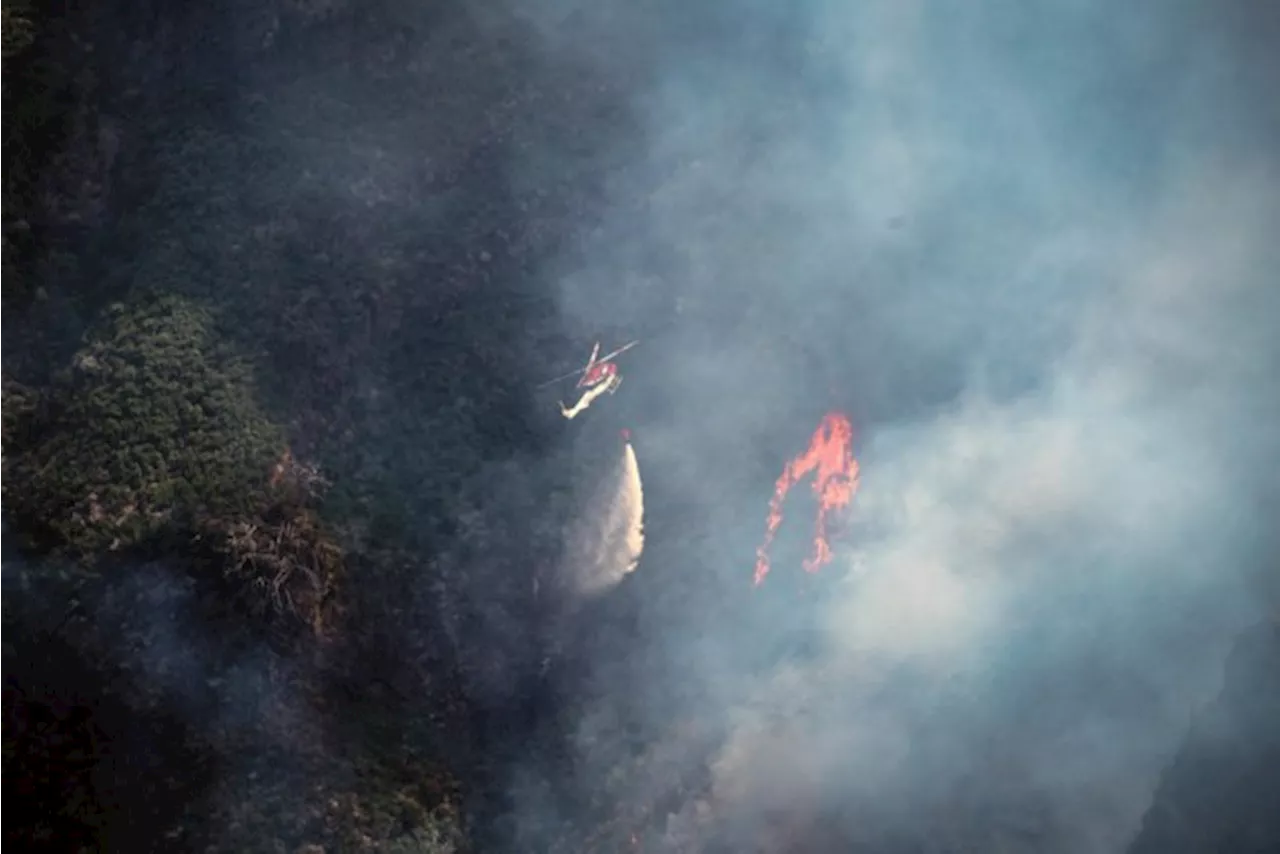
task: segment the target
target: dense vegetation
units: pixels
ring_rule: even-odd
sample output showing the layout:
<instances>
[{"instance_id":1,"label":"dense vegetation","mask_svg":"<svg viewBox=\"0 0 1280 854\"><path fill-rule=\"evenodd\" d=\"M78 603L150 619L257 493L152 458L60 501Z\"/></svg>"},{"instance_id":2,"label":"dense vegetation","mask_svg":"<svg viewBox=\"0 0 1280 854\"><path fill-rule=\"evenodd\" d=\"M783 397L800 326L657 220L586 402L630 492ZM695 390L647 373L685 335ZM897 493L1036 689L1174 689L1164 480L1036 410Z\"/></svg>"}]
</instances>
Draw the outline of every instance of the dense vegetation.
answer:
<instances>
[{"instance_id":1,"label":"dense vegetation","mask_svg":"<svg viewBox=\"0 0 1280 854\"><path fill-rule=\"evenodd\" d=\"M100 329L92 329L70 368L62 372L27 422L14 426L13 447L19 451L7 475L21 487L5 496L8 507L25 531L44 529L46 547L88 555L135 546L172 526L196 527L202 518L252 515L263 500L264 474L284 449L283 433L257 410L249 367L221 348L208 311L173 297L161 297L150 305L108 307Z\"/></svg>"},{"instance_id":2,"label":"dense vegetation","mask_svg":"<svg viewBox=\"0 0 1280 854\"><path fill-rule=\"evenodd\" d=\"M20 249L27 248L26 257L30 257L30 246L23 246L22 239L30 229L23 215L33 207L34 184L45 161L39 150L41 140L47 136L46 126L55 123L55 109L48 94L43 92L18 99L13 77L14 65L28 53L36 35L36 20L30 5L25 3L8 3L3 6L2 30L4 74L3 97L8 120L3 128L4 170L2 196L4 214L3 259L6 273L3 284L3 294L6 304L12 304L13 298L26 296L26 284L33 276L16 276L16 262L21 259ZM40 82L41 76L33 67L27 74L32 88Z\"/></svg>"},{"instance_id":3,"label":"dense vegetation","mask_svg":"<svg viewBox=\"0 0 1280 854\"><path fill-rule=\"evenodd\" d=\"M292 38L310 38L324 57L353 28L393 28L387 12L284 6L259 10L278 47L262 34L228 30L229 12L134 14L111 8L5 5L4 334L4 498L6 518L6 776L45 783L22 791L27 822L6 824L6 839L57 850L95 838L136 851L211 844L220 850L456 851L466 843L456 774L485 774L456 750L467 741L466 678L441 624L447 604L414 591L439 588L451 563L438 553L485 449L508 456L520 440L509 337L520 307L502 308L493 282L527 259L493 239L511 210L503 198L469 185L501 182L493 163L475 162L473 128L433 146L453 185L447 231L433 235L416 196L354 209L331 194L401 190L355 176L343 128L354 126L371 69L355 69L326 88L310 80L282 110L303 110L287 121L237 81L237 71L276 82L281 62L307 63ZM140 732L150 726L166 743L143 778L104 782L99 769L141 747ZM465 120L463 102L427 117L438 130ZM462 39L453 62L489 62ZM229 105L250 119L248 128L224 120ZM300 169L296 145L318 147ZM211 26L201 49L191 40L201 24ZM273 83L274 99L290 99L288 83ZM420 128L382 128L410 140Z\"/></svg>"}]
</instances>

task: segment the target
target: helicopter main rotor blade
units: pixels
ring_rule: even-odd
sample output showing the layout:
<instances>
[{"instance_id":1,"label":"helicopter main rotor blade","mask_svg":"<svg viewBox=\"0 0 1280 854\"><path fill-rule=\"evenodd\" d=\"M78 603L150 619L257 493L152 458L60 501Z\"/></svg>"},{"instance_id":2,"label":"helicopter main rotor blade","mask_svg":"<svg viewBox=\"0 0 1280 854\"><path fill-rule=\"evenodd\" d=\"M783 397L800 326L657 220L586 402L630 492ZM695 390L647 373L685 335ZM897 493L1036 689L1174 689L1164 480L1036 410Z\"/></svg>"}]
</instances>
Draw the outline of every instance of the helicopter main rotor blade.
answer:
<instances>
[{"instance_id":1,"label":"helicopter main rotor blade","mask_svg":"<svg viewBox=\"0 0 1280 854\"><path fill-rule=\"evenodd\" d=\"M597 360L599 362L606 362L635 346L641 341L636 340L629 343L607 355Z\"/></svg>"},{"instance_id":2,"label":"helicopter main rotor blade","mask_svg":"<svg viewBox=\"0 0 1280 854\"><path fill-rule=\"evenodd\" d=\"M589 368L581 368L579 369L562 375L535 386L535 389L542 389L584 373Z\"/></svg>"},{"instance_id":3,"label":"helicopter main rotor blade","mask_svg":"<svg viewBox=\"0 0 1280 854\"><path fill-rule=\"evenodd\" d=\"M607 362L638 344L640 340L635 340L601 358L593 359L584 367L557 377L535 386L535 389L541 389L555 384L579 375L584 373L596 364Z\"/></svg>"}]
</instances>

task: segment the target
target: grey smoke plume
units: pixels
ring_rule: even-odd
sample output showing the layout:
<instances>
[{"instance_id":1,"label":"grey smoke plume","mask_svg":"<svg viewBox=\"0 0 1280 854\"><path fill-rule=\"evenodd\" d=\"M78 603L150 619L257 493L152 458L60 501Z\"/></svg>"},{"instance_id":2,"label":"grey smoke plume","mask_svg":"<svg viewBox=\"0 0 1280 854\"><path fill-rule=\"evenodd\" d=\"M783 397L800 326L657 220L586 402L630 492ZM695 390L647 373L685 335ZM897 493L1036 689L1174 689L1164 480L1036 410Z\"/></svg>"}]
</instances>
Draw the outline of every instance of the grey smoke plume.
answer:
<instances>
[{"instance_id":1,"label":"grey smoke plume","mask_svg":"<svg viewBox=\"0 0 1280 854\"><path fill-rule=\"evenodd\" d=\"M735 851L948 845L986 850L1122 851L1194 712L1215 693L1227 644L1265 609L1253 581L1276 565L1268 532L1275 505L1278 297L1274 284L1280 216L1275 64L1244 7L1184 2L1155 13L1089 1L1062 4L717 3L688 7L547 3L531 15L551 50L581 51L635 84L645 143L615 180L613 212L547 275L563 288L566 323L578 330L646 324L666 329L619 402L658 449L647 458L651 499L662 487L700 505L708 518L756 517L769 495L745 473L761 456L781 462L827 407L849 408L863 436L854 546L824 572L840 579L837 592L800 613L790 600L757 599L767 623L810 622L820 635L813 655L744 681L737 661L770 642L757 617L668 608L659 571L640 579L650 643L669 663L626 685L626 702L658 720L672 713L664 698L691 682L707 693L696 715L721 719L729 736L712 757L707 793L672 810L666 842L672 849L722 839ZM725 522L698 549L706 600L723 596L723 579L748 579L753 530Z\"/></svg>"}]
</instances>

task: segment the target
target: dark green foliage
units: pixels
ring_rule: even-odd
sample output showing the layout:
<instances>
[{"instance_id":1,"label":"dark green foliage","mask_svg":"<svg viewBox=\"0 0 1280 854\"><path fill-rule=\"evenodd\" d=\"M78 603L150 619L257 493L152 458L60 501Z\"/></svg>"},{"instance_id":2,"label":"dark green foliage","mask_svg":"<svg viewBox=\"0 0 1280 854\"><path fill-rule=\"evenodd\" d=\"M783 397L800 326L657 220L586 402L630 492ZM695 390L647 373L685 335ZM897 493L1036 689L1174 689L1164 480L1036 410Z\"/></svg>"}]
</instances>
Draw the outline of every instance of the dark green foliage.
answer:
<instances>
[{"instance_id":1,"label":"dark green foliage","mask_svg":"<svg viewBox=\"0 0 1280 854\"><path fill-rule=\"evenodd\" d=\"M467 849L455 782L438 767L363 757L352 768L318 754L306 757L269 750L260 770L227 779L215 802L210 845L203 850L214 852L301 852L346 851L387 854L459 854Z\"/></svg>"},{"instance_id":2,"label":"dark green foliage","mask_svg":"<svg viewBox=\"0 0 1280 854\"><path fill-rule=\"evenodd\" d=\"M82 647L116 636L165 674L180 673L193 698L142 668L131 701L147 707L167 698L193 719L191 738L219 759L218 781L195 784L151 822L173 851L198 837L197 851L460 851L461 801L446 765L475 793L491 772L471 741L476 672L499 672L492 703L513 688L532 644L525 612L532 569L559 536L528 454L543 438L527 393L533 383L561 369L567 346L548 344L556 303L538 274L592 197L582 158L568 153L604 90L568 67L553 81L512 32L501 36L441 6L398 21L399 8L325 3L268 5L250 14L97 4L43 13L33 47L6 61L5 288L4 482L7 531L37 547L86 559L78 574L124 603ZM133 558L139 550L157 558L205 608L152 632L154 583ZM270 691L241 677L267 634L273 662L295 662L278 681L295 693L279 714L264 713ZM58 586L54 602L79 598L43 559L31 574ZM521 157L537 159L536 177L507 174L518 138ZM202 716L223 705L245 726L237 733ZM211 641L177 648L173 637L189 630ZM230 16L253 44L220 29ZM317 469L334 481L319 504ZM126 765L147 752L130 748L112 759Z\"/></svg>"},{"instance_id":3,"label":"dark green foliage","mask_svg":"<svg viewBox=\"0 0 1280 854\"><path fill-rule=\"evenodd\" d=\"M68 851L90 846L102 823L93 785L93 770L101 751L102 735L92 718L92 709L81 703L51 701L41 696L29 697L17 689L5 687L6 734L4 757L6 774L10 779L29 781L10 802L12 807L38 817L30 830L10 831L5 842L24 844L36 850L36 839L64 845Z\"/></svg>"},{"instance_id":4,"label":"dark green foliage","mask_svg":"<svg viewBox=\"0 0 1280 854\"><path fill-rule=\"evenodd\" d=\"M61 69L49 67L49 63L31 63L20 60L37 37L37 24L29 3L5 1L0 26L3 44L3 76L2 83L5 120L2 128L3 148L3 175L0 179L2 206L4 274L0 289L8 303L15 296L28 296L28 276L14 269L30 239L30 226L23 217L29 216L41 166L48 160L48 149L56 146L59 132L57 93L65 84L66 76Z\"/></svg>"},{"instance_id":5,"label":"dark green foliage","mask_svg":"<svg viewBox=\"0 0 1280 854\"><path fill-rule=\"evenodd\" d=\"M7 453L12 437L21 429L35 411L39 401L39 395L34 390L15 380L6 374L3 379L2 398L3 407L2 430L3 443Z\"/></svg>"},{"instance_id":6,"label":"dark green foliage","mask_svg":"<svg viewBox=\"0 0 1280 854\"><path fill-rule=\"evenodd\" d=\"M213 315L199 305L170 296L112 306L50 393L48 404L20 430L6 461L6 501L15 517L49 540L45 544L80 555L133 546L175 524L190 524L201 518L252 515L264 500L271 465L285 447L282 433L261 414L255 402L250 368L218 343L211 330Z\"/></svg>"},{"instance_id":7,"label":"dark green foliage","mask_svg":"<svg viewBox=\"0 0 1280 854\"><path fill-rule=\"evenodd\" d=\"M35 24L29 2L6 0L0 11L0 36L2 36L3 58L8 59L22 52L31 44L35 36Z\"/></svg>"}]
</instances>

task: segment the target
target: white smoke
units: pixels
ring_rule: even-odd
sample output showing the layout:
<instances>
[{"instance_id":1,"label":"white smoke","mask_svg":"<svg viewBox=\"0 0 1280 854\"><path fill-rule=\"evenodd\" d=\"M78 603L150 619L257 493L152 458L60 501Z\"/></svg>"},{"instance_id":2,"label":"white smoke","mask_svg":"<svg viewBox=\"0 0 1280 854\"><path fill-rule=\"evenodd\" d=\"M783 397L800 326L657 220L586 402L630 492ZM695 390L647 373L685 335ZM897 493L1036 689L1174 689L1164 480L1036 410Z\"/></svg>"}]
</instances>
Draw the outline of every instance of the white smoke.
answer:
<instances>
[{"instance_id":1,"label":"white smoke","mask_svg":"<svg viewBox=\"0 0 1280 854\"><path fill-rule=\"evenodd\" d=\"M1160 771L1181 743L1193 714L1218 691L1225 649L1260 613L1245 582L1271 540L1277 439L1276 163L1273 61L1241 52L1215 7L1182 4L1176 16L1087 1L1038 7L990 1L927 14L914 2L669 5L647 17L636 5L549 0L540 21L558 50L593 39L644 69L651 84L636 99L645 132L595 238L563 261L563 310L576 330L667 321L667 299L682 308L677 332L645 355L655 391L634 380L627 394L672 464L650 459L651 483L728 524L707 526L707 546L688 547L699 573L647 574L641 621L669 663L626 683L625 704L661 721L672 716L672 698L697 693L730 734L709 763L712 835L725 850L939 850L1121 851L1138 826ZM860 423L856 556L838 555L821 577L836 580L801 617L814 633L793 641L798 605L774 586L722 618L710 607L730 594L689 595L686 578L740 578L749 556L733 518L741 470L793 452L775 439L835 395ZM601 284L654 271L674 284L604 295ZM801 650L744 692L741 672ZM687 797L675 825L698 827L703 809ZM775 848L761 839L777 816L785 828Z\"/></svg>"},{"instance_id":2,"label":"white smoke","mask_svg":"<svg viewBox=\"0 0 1280 854\"><path fill-rule=\"evenodd\" d=\"M1137 830L1162 770L1184 738L1193 715L1221 689L1221 664L1234 637L1262 615L1246 588L1249 547L1263 528L1242 460L1275 460L1274 442L1264 435L1271 399L1259 365L1274 363L1269 344L1258 343L1264 317L1273 316L1258 248L1266 243L1260 227L1276 215L1228 175L1218 174L1210 192L1171 191L1169 205L1115 272L1121 283L1096 307L1082 307L1075 341L1042 389L1000 402L974 390L942 415L877 429L864 445L857 513L864 527L848 577L815 614L824 629L821 655L811 663L781 669L747 704L712 769L712 792L744 839L766 834L770 809L809 824L771 850L811 850L822 810L836 810L846 841L868 826L891 838L922 839L964 832L986 850L1121 852ZM938 815L938 828L920 826L916 814Z\"/></svg>"}]
</instances>

